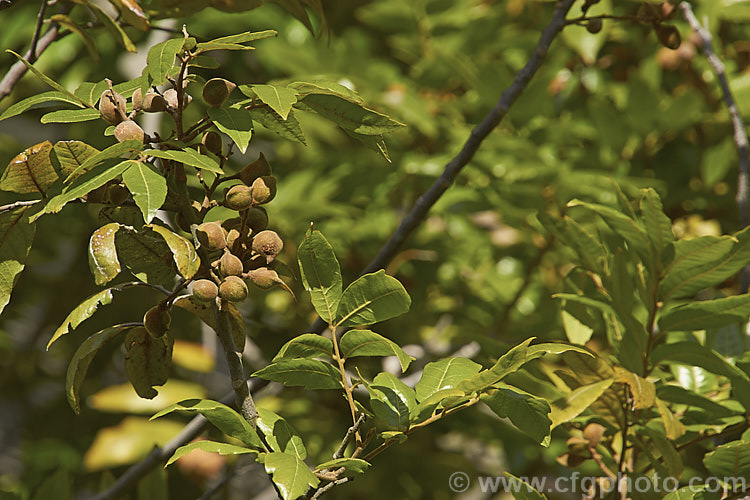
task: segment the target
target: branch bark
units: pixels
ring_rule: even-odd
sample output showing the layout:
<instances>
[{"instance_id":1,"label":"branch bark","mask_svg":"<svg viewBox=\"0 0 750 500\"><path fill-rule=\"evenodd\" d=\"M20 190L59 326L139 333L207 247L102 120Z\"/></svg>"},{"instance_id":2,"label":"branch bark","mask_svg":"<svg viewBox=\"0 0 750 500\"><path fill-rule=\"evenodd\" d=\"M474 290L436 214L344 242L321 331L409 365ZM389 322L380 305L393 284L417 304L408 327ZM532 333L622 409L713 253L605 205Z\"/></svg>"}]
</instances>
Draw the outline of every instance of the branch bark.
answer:
<instances>
[{"instance_id":1,"label":"branch bark","mask_svg":"<svg viewBox=\"0 0 750 500\"><path fill-rule=\"evenodd\" d=\"M750 215L748 211L750 192L750 156L748 144L748 137L745 130L745 126L735 100L729 86L724 65L713 50L711 33L696 18L689 3L681 2L680 7L686 20L702 41L704 54L717 75L722 91L724 100L730 115L734 131L733 137L739 156L739 164L736 200L743 228L750 225ZM750 284L750 269L746 268L741 272L740 279L741 293L746 293Z\"/></svg>"},{"instance_id":2,"label":"branch bark","mask_svg":"<svg viewBox=\"0 0 750 500\"><path fill-rule=\"evenodd\" d=\"M32 63L57 39L60 26L56 23L51 23L49 28L44 35L39 38L39 33L41 29L41 24L39 21L43 19L43 14L46 9L46 1L45 6L40 11L40 15L29 49L24 55L24 59ZM16 61L10 68L0 83L0 100L9 95L18 81L23 77L28 68L20 61ZM67 6L63 6L61 12L67 12L71 8Z\"/></svg>"},{"instance_id":3,"label":"branch bark","mask_svg":"<svg viewBox=\"0 0 750 500\"><path fill-rule=\"evenodd\" d=\"M385 267L394 257L411 234L423 221L431 208L454 181L460 172L472 159L484 140L497 126L507 114L512 105L528 86L531 80L542 64L553 41L566 24L565 17L576 0L561 0L557 3L551 22L544 30L528 62L515 76L513 82L501 95L500 99L479 125L473 129L459 153L445 165L443 173L423 195L419 197L410 211L402 220L399 226L388 241L382 246L378 254L362 272L363 275ZM318 317L311 330L320 333L327 326L323 320Z\"/></svg>"}]
</instances>

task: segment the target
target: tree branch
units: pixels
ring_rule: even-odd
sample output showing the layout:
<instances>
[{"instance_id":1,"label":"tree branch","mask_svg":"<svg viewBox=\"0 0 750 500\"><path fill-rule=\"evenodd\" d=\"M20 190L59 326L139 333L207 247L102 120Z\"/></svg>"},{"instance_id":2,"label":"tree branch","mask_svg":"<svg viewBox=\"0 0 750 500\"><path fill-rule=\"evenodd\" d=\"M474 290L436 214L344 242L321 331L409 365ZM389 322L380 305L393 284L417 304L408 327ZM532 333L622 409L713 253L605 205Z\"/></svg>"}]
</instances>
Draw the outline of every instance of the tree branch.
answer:
<instances>
[{"instance_id":1,"label":"tree branch","mask_svg":"<svg viewBox=\"0 0 750 500\"><path fill-rule=\"evenodd\" d=\"M41 28L40 23L38 23L36 29L30 48L24 55L24 59L32 63L57 39L60 26L56 23L51 23L49 28L45 34L39 39L38 34ZM0 101L12 92L14 85L23 77L28 68L20 61L16 61L10 68L0 83ZM70 10L70 6L64 5L60 12L66 12ZM43 16L41 10L39 14Z\"/></svg>"},{"instance_id":2,"label":"tree branch","mask_svg":"<svg viewBox=\"0 0 750 500\"><path fill-rule=\"evenodd\" d=\"M484 140L497 126L507 114L510 108L527 87L531 80L542 64L553 41L566 24L565 17L576 0L561 0L557 4L551 22L544 30L528 62L515 76L513 82L502 94L496 105L472 131L458 154L446 164L442 174L423 195L418 198L411 210L402 220L399 226L388 241L381 248L378 254L361 273L366 274L382 268L393 258L410 235L423 221L431 208L452 184L459 173L472 159ZM327 325L319 318L312 327L312 331L319 332L323 331Z\"/></svg>"},{"instance_id":3,"label":"tree branch","mask_svg":"<svg viewBox=\"0 0 750 500\"><path fill-rule=\"evenodd\" d=\"M244 418L255 428L258 413L252 397L249 392L247 379L245 375L242 363L242 354L238 352L232 339L228 315L229 314L224 308L225 303L222 301L221 307L215 303L213 304L216 321L216 332L220 342L224 350L229 369L232 387L235 394L235 400L237 407Z\"/></svg>"},{"instance_id":4,"label":"tree branch","mask_svg":"<svg viewBox=\"0 0 750 500\"><path fill-rule=\"evenodd\" d=\"M683 1L679 5L686 20L701 39L703 46L703 51L709 63L716 73L722 90L724 100L728 109L734 130L733 138L739 155L739 164L736 200L743 228L750 225L750 217L748 210L750 191L750 165L748 139L742 118L729 86L724 65L713 50L711 33L696 18L690 5ZM747 267L740 273L741 293L746 293L750 284L750 271Z\"/></svg>"},{"instance_id":5,"label":"tree branch","mask_svg":"<svg viewBox=\"0 0 750 500\"><path fill-rule=\"evenodd\" d=\"M37 17L37 21L34 33L30 42L29 55L27 58L28 62L33 64L37 58L37 46L41 32L41 29L43 24L45 12L47 8L48 4L48 0L43 0Z\"/></svg>"},{"instance_id":6,"label":"tree branch","mask_svg":"<svg viewBox=\"0 0 750 500\"><path fill-rule=\"evenodd\" d=\"M342 458L345 450L353 435L357 432L359 428L366 419L366 414L362 413L357 420L347 431L338 449L334 453L332 458L337 459Z\"/></svg>"}]
</instances>

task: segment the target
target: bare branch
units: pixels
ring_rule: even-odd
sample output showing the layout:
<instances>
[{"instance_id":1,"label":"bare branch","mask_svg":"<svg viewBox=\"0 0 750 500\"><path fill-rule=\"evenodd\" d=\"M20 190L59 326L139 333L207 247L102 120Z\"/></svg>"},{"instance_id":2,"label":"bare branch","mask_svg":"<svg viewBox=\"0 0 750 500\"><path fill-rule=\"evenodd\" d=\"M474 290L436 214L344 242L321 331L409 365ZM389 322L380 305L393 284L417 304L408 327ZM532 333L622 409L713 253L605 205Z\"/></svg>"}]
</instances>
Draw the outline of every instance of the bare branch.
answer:
<instances>
[{"instance_id":1,"label":"bare branch","mask_svg":"<svg viewBox=\"0 0 750 500\"><path fill-rule=\"evenodd\" d=\"M24 59L32 63L57 39L60 26L56 23L51 23L49 28L43 36L39 39L36 31L29 50L24 55ZM28 68L20 61L16 61L10 68L0 83L0 101L12 92L14 85L23 77ZM61 12L66 12L70 10L71 6L65 5L61 8ZM40 31L40 25L38 24L36 29Z\"/></svg>"},{"instance_id":2,"label":"bare branch","mask_svg":"<svg viewBox=\"0 0 750 500\"><path fill-rule=\"evenodd\" d=\"M493 131L506 115L513 104L526 88L544 60L553 41L566 24L565 17L576 0L559 0L551 21L543 31L540 39L526 65L516 74L512 83L502 94L496 105L472 131L458 154L447 163L442 174L423 195L419 197L409 213L403 218L399 226L388 241L381 248L378 254L362 272L363 275L385 267L396 254L414 230L422 223L430 209L452 184L459 173L472 159L486 137ZM327 325L319 318L312 327L312 331L319 332L323 331Z\"/></svg>"},{"instance_id":3,"label":"bare branch","mask_svg":"<svg viewBox=\"0 0 750 500\"><path fill-rule=\"evenodd\" d=\"M225 310L223 300L221 306L214 303L214 312L216 320L216 332L220 342L225 352L226 359L228 364L232 387L235 394L235 401L240 412L245 419L255 428L258 413L251 395L248 388L248 382L244 372L241 352L237 352L231 333L228 315L229 313Z\"/></svg>"},{"instance_id":4,"label":"bare branch","mask_svg":"<svg viewBox=\"0 0 750 500\"><path fill-rule=\"evenodd\" d=\"M750 217L748 210L750 191L750 165L748 139L741 115L728 83L724 65L713 50L711 33L696 18L689 3L683 1L679 4L684 16L692 28L699 36L702 42L704 54L717 75L723 93L723 97L730 115L734 130L733 138L739 155L739 165L736 198L736 202L739 210L742 227L747 227L750 223ZM750 281L748 269L746 267L741 274L741 293L747 292Z\"/></svg>"},{"instance_id":5,"label":"bare branch","mask_svg":"<svg viewBox=\"0 0 750 500\"><path fill-rule=\"evenodd\" d=\"M37 46L41 32L41 29L43 24L45 12L47 8L48 4L48 0L43 0L38 14L36 27L30 43L29 54L27 58L28 62L33 63L37 58Z\"/></svg>"},{"instance_id":6,"label":"bare branch","mask_svg":"<svg viewBox=\"0 0 750 500\"><path fill-rule=\"evenodd\" d=\"M347 431L338 449L333 453L333 459L338 459L342 457L346 448L352 437L358 430L366 418L366 414L362 413L354 424Z\"/></svg>"}]
</instances>

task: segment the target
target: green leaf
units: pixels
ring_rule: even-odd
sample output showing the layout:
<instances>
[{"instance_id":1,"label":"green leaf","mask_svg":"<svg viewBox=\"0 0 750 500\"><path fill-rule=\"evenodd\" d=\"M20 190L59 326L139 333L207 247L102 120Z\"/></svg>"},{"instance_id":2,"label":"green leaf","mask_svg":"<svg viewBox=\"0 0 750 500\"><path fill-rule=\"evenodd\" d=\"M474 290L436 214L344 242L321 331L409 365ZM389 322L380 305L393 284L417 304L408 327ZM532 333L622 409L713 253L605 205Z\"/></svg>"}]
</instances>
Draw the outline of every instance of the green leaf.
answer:
<instances>
[{"instance_id":1,"label":"green leaf","mask_svg":"<svg viewBox=\"0 0 750 500\"><path fill-rule=\"evenodd\" d=\"M92 235L89 242L88 257L89 266L97 285L104 285L116 277L122 270L117 254L115 243L115 235L120 226L116 223L110 223L96 230Z\"/></svg>"},{"instance_id":2,"label":"green leaf","mask_svg":"<svg viewBox=\"0 0 750 500\"><path fill-rule=\"evenodd\" d=\"M405 353L398 344L376 333L369 330L350 330L343 335L340 340L340 349L342 358L346 359L351 357L364 356L397 356L401 365L402 372L406 371L409 365L415 358Z\"/></svg>"},{"instance_id":3,"label":"green leaf","mask_svg":"<svg viewBox=\"0 0 750 500\"><path fill-rule=\"evenodd\" d=\"M614 366L616 382L623 383L628 385L633 399L632 409L645 409L652 408L654 404L656 395L656 391L654 383L620 366Z\"/></svg>"},{"instance_id":4,"label":"green leaf","mask_svg":"<svg viewBox=\"0 0 750 500\"><path fill-rule=\"evenodd\" d=\"M595 238L579 224L571 218L566 216L559 218L546 213L538 213L537 218L548 231L576 252L585 268L601 275L606 275L606 252L601 242Z\"/></svg>"},{"instance_id":5,"label":"green leaf","mask_svg":"<svg viewBox=\"0 0 750 500\"><path fill-rule=\"evenodd\" d=\"M263 30L265 31L253 32L245 32L214 39L205 43L219 43L223 44L227 43L234 44L240 44L249 42L278 36L278 32L271 30Z\"/></svg>"},{"instance_id":6,"label":"green leaf","mask_svg":"<svg viewBox=\"0 0 750 500\"><path fill-rule=\"evenodd\" d=\"M125 160L109 168L97 168L89 171L77 178L58 195L50 199L45 206L43 210L35 215L35 219L44 214L53 213L58 213L67 203L83 196L121 175L127 169L138 162L131 160Z\"/></svg>"},{"instance_id":7,"label":"green leaf","mask_svg":"<svg viewBox=\"0 0 750 500\"><path fill-rule=\"evenodd\" d=\"M725 376L729 378L738 377L745 380L749 380L748 375L738 368L730 364L712 350L696 342L682 341L657 346L651 353L650 361L655 366L661 362L670 361L701 367L713 373Z\"/></svg>"},{"instance_id":8,"label":"green leaf","mask_svg":"<svg viewBox=\"0 0 750 500\"><path fill-rule=\"evenodd\" d=\"M517 428L531 437L536 442L548 447L550 440L551 421L548 415L551 411L551 407L547 401L513 387L502 384L497 390L488 395L482 395L481 400L496 414L502 418L508 418Z\"/></svg>"},{"instance_id":9,"label":"green leaf","mask_svg":"<svg viewBox=\"0 0 750 500\"><path fill-rule=\"evenodd\" d=\"M209 69L215 69L220 67L219 61L212 57L208 56L197 56L190 59L189 66L192 67L197 67Z\"/></svg>"},{"instance_id":10,"label":"green leaf","mask_svg":"<svg viewBox=\"0 0 750 500\"><path fill-rule=\"evenodd\" d=\"M294 110L291 110L285 120L271 109L264 108L254 108L249 110L252 121L259 123L268 130L275 133L284 138L306 145L306 141L305 136L298 121L295 116Z\"/></svg>"},{"instance_id":11,"label":"green leaf","mask_svg":"<svg viewBox=\"0 0 750 500\"><path fill-rule=\"evenodd\" d=\"M198 413L202 415L218 429L225 434L241 441L248 446L257 449L263 449L262 443L254 428L241 415L231 408L219 402L203 399L188 399L169 406L152 416L151 420L158 418L175 411L190 413Z\"/></svg>"},{"instance_id":12,"label":"green leaf","mask_svg":"<svg viewBox=\"0 0 750 500\"><path fill-rule=\"evenodd\" d=\"M156 157L175 161L201 169L220 174L224 173L217 162L207 155L202 155L190 147L183 150L147 150L143 153L151 157Z\"/></svg>"},{"instance_id":13,"label":"green leaf","mask_svg":"<svg viewBox=\"0 0 750 500\"><path fill-rule=\"evenodd\" d=\"M669 476L678 478L682 475L683 469L683 463L679 453L675 448L673 444L661 430L653 429L649 427L643 427L642 431L646 433L650 439L650 443L661 455L661 461Z\"/></svg>"},{"instance_id":14,"label":"green leaf","mask_svg":"<svg viewBox=\"0 0 750 500\"><path fill-rule=\"evenodd\" d=\"M710 414L717 417L727 417L739 413L739 410L733 410L697 393L675 385L664 385L657 388L657 394L660 399L667 402L686 405L703 409Z\"/></svg>"},{"instance_id":15,"label":"green leaf","mask_svg":"<svg viewBox=\"0 0 750 500\"><path fill-rule=\"evenodd\" d=\"M101 151L81 141L59 141L54 144L53 150L57 160L60 165L60 173L61 177L70 178L74 178L85 171L82 168L90 158L92 158Z\"/></svg>"},{"instance_id":16,"label":"green leaf","mask_svg":"<svg viewBox=\"0 0 750 500\"><path fill-rule=\"evenodd\" d=\"M122 177L123 181L128 189L134 195L134 201L143 214L146 223L150 223L153 218L166 199L168 189L166 180L162 174L155 170L153 166L136 160L128 169L123 172Z\"/></svg>"},{"instance_id":17,"label":"green leaf","mask_svg":"<svg viewBox=\"0 0 750 500\"><path fill-rule=\"evenodd\" d=\"M216 453L223 455L258 454L259 453L255 450L236 445L212 441L206 440L200 440L182 446L177 449L165 465L166 467L195 450L199 450L210 453Z\"/></svg>"},{"instance_id":18,"label":"green leaf","mask_svg":"<svg viewBox=\"0 0 750 500\"><path fill-rule=\"evenodd\" d=\"M19 154L10 162L0 178L0 190L13 192L21 194L31 194L38 193L45 197L48 189L59 177L58 172L55 170L51 156L53 145L48 140L28 148Z\"/></svg>"},{"instance_id":19,"label":"green leaf","mask_svg":"<svg viewBox=\"0 0 750 500\"><path fill-rule=\"evenodd\" d=\"M665 215L662 203L660 197L653 188L648 188L641 191L642 195L640 203L641 213L646 233L656 253L656 263L660 265L666 260L670 260L671 247L675 239L672 229L672 224L670 219Z\"/></svg>"},{"instance_id":20,"label":"green leaf","mask_svg":"<svg viewBox=\"0 0 750 500\"><path fill-rule=\"evenodd\" d=\"M101 306L110 304L113 298L113 291L118 290L117 288L109 288L95 294L81 302L66 318L61 325L54 333L46 347L47 349L62 336L77 328L81 323L92 316L98 309Z\"/></svg>"},{"instance_id":21,"label":"green leaf","mask_svg":"<svg viewBox=\"0 0 750 500\"><path fill-rule=\"evenodd\" d=\"M384 269L373 273L364 275L348 286L341 297L336 315L336 326L341 327L367 325L382 321L406 313L411 305L411 299L401 283L393 277L386 275Z\"/></svg>"},{"instance_id":22,"label":"green leaf","mask_svg":"<svg viewBox=\"0 0 750 500\"><path fill-rule=\"evenodd\" d=\"M371 465L370 463L364 460L356 458L339 458L322 463L316 466L315 470L322 470L327 469L336 470L342 467L346 469L343 475L346 476L350 476L362 474L367 471Z\"/></svg>"},{"instance_id":23,"label":"green leaf","mask_svg":"<svg viewBox=\"0 0 750 500\"><path fill-rule=\"evenodd\" d=\"M81 82L74 92L74 94L88 102L90 107L95 107L100 98L102 93L108 88L108 83L104 80L97 82Z\"/></svg>"},{"instance_id":24,"label":"green leaf","mask_svg":"<svg viewBox=\"0 0 750 500\"><path fill-rule=\"evenodd\" d=\"M465 358L452 357L429 363L424 367L422 375L420 379L415 386L417 400L421 402L437 392L446 389L459 388L460 383L473 377L483 368L478 364L469 359Z\"/></svg>"},{"instance_id":25,"label":"green leaf","mask_svg":"<svg viewBox=\"0 0 750 500\"><path fill-rule=\"evenodd\" d=\"M709 453L704 457L703 462L707 469L711 472L713 476L721 478L746 478L750 477L750 443L742 442L731 442L717 447L715 450Z\"/></svg>"},{"instance_id":26,"label":"green leaf","mask_svg":"<svg viewBox=\"0 0 750 500\"><path fill-rule=\"evenodd\" d=\"M161 236L169 247L178 271L185 279L190 279L198 272L200 265L200 259L192 243L187 239L173 232L167 228L156 224L149 224L147 227Z\"/></svg>"},{"instance_id":27,"label":"green leaf","mask_svg":"<svg viewBox=\"0 0 750 500\"><path fill-rule=\"evenodd\" d=\"M357 133L365 135L382 135L403 127L404 125L386 116L337 95L325 94L310 94L301 98L295 106L303 110L315 112L345 129Z\"/></svg>"},{"instance_id":28,"label":"green leaf","mask_svg":"<svg viewBox=\"0 0 750 500\"><path fill-rule=\"evenodd\" d=\"M231 138L243 154L246 152L250 140L252 136L253 124L250 113L246 110L231 108L208 108L208 115L216 127Z\"/></svg>"},{"instance_id":29,"label":"green leaf","mask_svg":"<svg viewBox=\"0 0 750 500\"><path fill-rule=\"evenodd\" d=\"M343 129L349 136L355 139L380 155L389 163L392 163L388 151L388 150L382 135L368 135L357 133L347 129Z\"/></svg>"},{"instance_id":30,"label":"green leaf","mask_svg":"<svg viewBox=\"0 0 750 500\"><path fill-rule=\"evenodd\" d=\"M142 398L151 399L158 394L152 387L163 385L168 379L171 366L171 359L173 344L173 340L169 333L159 338L154 338L142 326L127 331L125 338L125 366L128 377L137 394Z\"/></svg>"},{"instance_id":31,"label":"green leaf","mask_svg":"<svg viewBox=\"0 0 750 500\"><path fill-rule=\"evenodd\" d=\"M410 415L410 420L411 424L419 423L432 416L436 409L444 406L443 403L446 402L450 403L456 399L465 396L465 392L461 390L453 388L439 390L420 402L413 410Z\"/></svg>"},{"instance_id":32,"label":"green leaf","mask_svg":"<svg viewBox=\"0 0 750 500\"><path fill-rule=\"evenodd\" d=\"M293 88L299 97L305 97L312 94L333 95L361 105L364 101L357 93L342 85L333 81L318 79L306 82L300 81L291 83L287 86Z\"/></svg>"},{"instance_id":33,"label":"green leaf","mask_svg":"<svg viewBox=\"0 0 750 500\"><path fill-rule=\"evenodd\" d=\"M722 496L722 490L714 491L710 491L706 490L706 485L700 485L686 486L678 489L669 493L663 497L663 500L719 500Z\"/></svg>"},{"instance_id":34,"label":"green leaf","mask_svg":"<svg viewBox=\"0 0 750 500\"><path fill-rule=\"evenodd\" d=\"M99 6L88 0L85 0L86 7L90 8L101 23L128 52L137 52L137 48L119 24L116 22L105 12Z\"/></svg>"},{"instance_id":35,"label":"green leaf","mask_svg":"<svg viewBox=\"0 0 750 500\"><path fill-rule=\"evenodd\" d=\"M590 384L581 386L570 393L566 395L564 399L553 402L551 408L550 418L553 428L560 424L571 420L583 412L603 394L613 383L615 379L609 378Z\"/></svg>"},{"instance_id":36,"label":"green leaf","mask_svg":"<svg viewBox=\"0 0 750 500\"><path fill-rule=\"evenodd\" d=\"M99 111L95 109L88 109L72 110L64 109L47 113L41 117L40 121L42 124L55 123L75 123L95 120L100 118L101 116Z\"/></svg>"},{"instance_id":37,"label":"green leaf","mask_svg":"<svg viewBox=\"0 0 750 500\"><path fill-rule=\"evenodd\" d=\"M48 103L64 102L65 103L73 104L79 107L84 107L78 100L65 93L57 91L48 91L31 96L9 106L0 116L0 121L16 116L30 109L35 108Z\"/></svg>"},{"instance_id":38,"label":"green leaf","mask_svg":"<svg viewBox=\"0 0 750 500\"><path fill-rule=\"evenodd\" d=\"M307 457L307 452L302 439L293 427L283 418L274 412L264 408L258 408L259 415L257 422L258 427L263 434L270 449L275 452L279 452L287 454L303 460Z\"/></svg>"},{"instance_id":39,"label":"green leaf","mask_svg":"<svg viewBox=\"0 0 750 500\"><path fill-rule=\"evenodd\" d=\"M45 83L59 92L66 95L71 99L79 103L83 107L89 107L88 103L76 96L61 85L42 73L20 55L10 49L5 51L12 54L27 67L29 71L30 71Z\"/></svg>"},{"instance_id":40,"label":"green leaf","mask_svg":"<svg viewBox=\"0 0 750 500\"><path fill-rule=\"evenodd\" d=\"M151 80L151 85L161 85L167 81L167 77L174 65L176 55L181 51L184 43L184 39L179 38L164 41L153 46L149 49L147 57L147 64L148 74Z\"/></svg>"},{"instance_id":41,"label":"green leaf","mask_svg":"<svg viewBox=\"0 0 750 500\"><path fill-rule=\"evenodd\" d=\"M281 495L284 500L292 500L300 497L305 494L310 487L316 487L319 483L318 479L306 465L303 461L294 456L278 452L265 454L264 466L268 474L272 475L273 481L276 485Z\"/></svg>"},{"instance_id":42,"label":"green leaf","mask_svg":"<svg viewBox=\"0 0 750 500\"><path fill-rule=\"evenodd\" d=\"M67 499L72 498L71 489L71 472L65 466L61 465L54 473L48 475L36 491L32 500L45 500L53 498L68 500Z\"/></svg>"},{"instance_id":43,"label":"green leaf","mask_svg":"<svg viewBox=\"0 0 750 500\"><path fill-rule=\"evenodd\" d=\"M96 353L108 342L121 333L125 329L129 326L117 325L102 330L92 335L82 342L74 354L67 369L66 382L66 393L67 399L71 407L76 414L80 414L80 406L79 391L88 369Z\"/></svg>"},{"instance_id":44,"label":"green leaf","mask_svg":"<svg viewBox=\"0 0 750 500\"><path fill-rule=\"evenodd\" d=\"M467 393L485 389L500 381L509 374L518 371L529 359L528 353L529 349L529 344L534 340L533 336L520 344L512 348L502 356L498 360L493 366L486 370L484 370L470 378L462 381L458 384L458 388Z\"/></svg>"},{"instance_id":45,"label":"green leaf","mask_svg":"<svg viewBox=\"0 0 750 500\"><path fill-rule=\"evenodd\" d=\"M588 203L573 199L566 206L573 207L580 206L600 216L608 226L626 242L630 248L636 252L646 264L651 262L651 253L649 240L644 230L636 221L614 209L601 205Z\"/></svg>"},{"instance_id":46,"label":"green leaf","mask_svg":"<svg viewBox=\"0 0 750 500\"><path fill-rule=\"evenodd\" d=\"M212 329L216 330L216 320L213 308L211 304L192 300L191 296L185 296L177 298L172 305L182 308L195 315ZM230 303L226 305L225 311L228 311L231 334L236 348L241 352L244 348L246 336L244 318L234 305Z\"/></svg>"},{"instance_id":47,"label":"green leaf","mask_svg":"<svg viewBox=\"0 0 750 500\"><path fill-rule=\"evenodd\" d=\"M666 403L658 398L655 401L657 410L659 414L665 429L666 436L670 439L674 440L679 438L684 435L686 430L685 427L680 420L670 409Z\"/></svg>"},{"instance_id":48,"label":"green leaf","mask_svg":"<svg viewBox=\"0 0 750 500\"><path fill-rule=\"evenodd\" d=\"M239 44L232 43L210 42L202 42L197 44L197 48L196 53L200 54L201 53L213 50L232 50L241 51L254 50L254 47L247 46Z\"/></svg>"},{"instance_id":49,"label":"green leaf","mask_svg":"<svg viewBox=\"0 0 750 500\"><path fill-rule=\"evenodd\" d=\"M115 242L119 259L122 264L140 280L150 284L155 284L171 289L174 284L174 278L176 273L173 254L161 235L155 233L148 228L138 231L122 226L115 236Z\"/></svg>"},{"instance_id":50,"label":"green leaf","mask_svg":"<svg viewBox=\"0 0 750 500\"><path fill-rule=\"evenodd\" d=\"M337 369L331 365L322 361L307 359L284 359L270 364L262 369L255 372L252 376L283 383L287 386L301 386L311 390L322 389L341 389L341 375Z\"/></svg>"},{"instance_id":51,"label":"green leaf","mask_svg":"<svg viewBox=\"0 0 750 500\"><path fill-rule=\"evenodd\" d=\"M591 357L595 357L592 353L584 348L574 345L562 343L539 343L541 344L529 345L527 353L527 362L531 360L536 359L549 354L557 355L572 351L578 353Z\"/></svg>"},{"instance_id":52,"label":"green leaf","mask_svg":"<svg viewBox=\"0 0 750 500\"><path fill-rule=\"evenodd\" d=\"M666 271L665 277L660 286L659 292L661 300L676 299L690 297L702 290L720 283L737 273L750 259L750 230L746 229L737 233L733 237L727 236L703 236L687 240L681 240L674 243L675 257Z\"/></svg>"},{"instance_id":53,"label":"green leaf","mask_svg":"<svg viewBox=\"0 0 750 500\"><path fill-rule=\"evenodd\" d=\"M28 217L25 213L29 207L21 207L0 213L0 313L10 301L11 293L23 269L35 235L36 226L30 223Z\"/></svg>"},{"instance_id":54,"label":"green leaf","mask_svg":"<svg viewBox=\"0 0 750 500\"><path fill-rule=\"evenodd\" d=\"M285 359L320 357L330 358L332 355L333 345L331 340L316 334L306 333L291 340L284 344L273 359L274 362Z\"/></svg>"},{"instance_id":55,"label":"green leaf","mask_svg":"<svg viewBox=\"0 0 750 500\"><path fill-rule=\"evenodd\" d=\"M515 500L546 500L546 496L535 489L530 485L517 477L508 472L504 472L505 477L508 479L508 486L507 490L512 494Z\"/></svg>"},{"instance_id":56,"label":"green leaf","mask_svg":"<svg viewBox=\"0 0 750 500\"><path fill-rule=\"evenodd\" d=\"M249 97L257 96L260 101L267 105L280 116L282 120L286 120L292 108L293 104L297 102L297 95L295 90L291 88L271 85L254 85L250 86L242 85L238 87L242 93Z\"/></svg>"},{"instance_id":57,"label":"green leaf","mask_svg":"<svg viewBox=\"0 0 750 500\"><path fill-rule=\"evenodd\" d=\"M409 429L410 414L417 407L415 390L405 384L392 374L388 373L378 373L371 384L366 384L370 397L370 405L376 416L382 420L389 427L404 431Z\"/></svg>"},{"instance_id":58,"label":"green leaf","mask_svg":"<svg viewBox=\"0 0 750 500\"><path fill-rule=\"evenodd\" d=\"M571 343L583 345L586 344L590 339L593 334L594 329L590 327L581 321L575 316L564 309L565 305L565 301L563 301L563 308L561 309L562 321L566 336Z\"/></svg>"},{"instance_id":59,"label":"green leaf","mask_svg":"<svg viewBox=\"0 0 750 500\"><path fill-rule=\"evenodd\" d=\"M303 286L311 295L311 300L316 310L323 320L329 323L333 322L342 294L342 281L340 267L332 247L320 231L311 231L306 234L298 249L298 259Z\"/></svg>"},{"instance_id":60,"label":"green leaf","mask_svg":"<svg viewBox=\"0 0 750 500\"><path fill-rule=\"evenodd\" d=\"M697 301L671 308L662 314L658 322L661 331L688 331L718 328L729 324L745 322L750 314L750 294L703 301Z\"/></svg>"},{"instance_id":61,"label":"green leaf","mask_svg":"<svg viewBox=\"0 0 750 500\"><path fill-rule=\"evenodd\" d=\"M117 158L124 154L131 154L135 151L140 151L144 145L140 141L134 140L128 140L121 143L115 144L107 148L92 155L87 155L87 158L74 170L67 175L63 182L66 183L78 175L83 172L89 171L103 162L110 159Z\"/></svg>"}]
</instances>

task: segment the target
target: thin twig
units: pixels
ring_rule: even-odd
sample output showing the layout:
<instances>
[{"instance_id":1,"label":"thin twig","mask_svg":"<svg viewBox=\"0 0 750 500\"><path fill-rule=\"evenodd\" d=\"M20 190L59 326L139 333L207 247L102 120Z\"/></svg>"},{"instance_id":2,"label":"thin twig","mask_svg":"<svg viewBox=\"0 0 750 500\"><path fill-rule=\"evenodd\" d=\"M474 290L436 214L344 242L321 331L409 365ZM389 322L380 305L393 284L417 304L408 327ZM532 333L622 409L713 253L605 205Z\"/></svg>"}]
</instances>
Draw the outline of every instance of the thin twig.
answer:
<instances>
[{"instance_id":1,"label":"thin twig","mask_svg":"<svg viewBox=\"0 0 750 500\"><path fill-rule=\"evenodd\" d=\"M680 7L686 20L701 39L705 56L717 75L723 93L723 97L730 115L734 130L733 138L739 155L739 164L737 190L735 199L740 213L740 218L743 228L750 225L750 216L748 209L750 192L750 156L746 131L741 115L728 83L724 65L715 53L712 46L712 37L709 31L696 18L690 5L686 2L681 2ZM750 282L750 273L747 267L741 273L740 277L741 285L741 293L747 293Z\"/></svg>"},{"instance_id":2,"label":"thin twig","mask_svg":"<svg viewBox=\"0 0 750 500\"><path fill-rule=\"evenodd\" d=\"M314 500L319 498L325 493L334 487L338 485L344 484L352 480L354 478L351 476L345 477L329 483L317 490L310 500Z\"/></svg>"},{"instance_id":3,"label":"thin twig","mask_svg":"<svg viewBox=\"0 0 750 500\"><path fill-rule=\"evenodd\" d=\"M411 234L423 221L431 208L454 181L463 168L471 161L484 140L498 125L506 115L510 108L527 87L532 78L541 66L553 41L565 25L565 17L576 0L562 0L558 2L550 24L545 28L528 62L515 76L513 82L501 95L500 99L479 125L474 128L458 154L447 163L442 174L423 195L418 198L411 210L402 220L399 226L388 241L381 248L378 254L363 271L363 275L385 267L396 254ZM319 318L312 327L312 331L319 332L323 331L327 325Z\"/></svg>"},{"instance_id":4,"label":"thin twig","mask_svg":"<svg viewBox=\"0 0 750 500\"><path fill-rule=\"evenodd\" d=\"M37 46L41 32L41 29L43 24L45 12L47 8L48 4L47 0L43 0L38 15L34 33L30 42L29 55L27 59L29 63L34 63L37 58L36 49L37 51Z\"/></svg>"},{"instance_id":5,"label":"thin twig","mask_svg":"<svg viewBox=\"0 0 750 500\"><path fill-rule=\"evenodd\" d=\"M27 201L20 201L5 205L0 206L0 213L14 210L17 208L32 206L38 203L43 200L31 200Z\"/></svg>"},{"instance_id":6,"label":"thin twig","mask_svg":"<svg viewBox=\"0 0 750 500\"><path fill-rule=\"evenodd\" d=\"M333 453L333 459L338 459L342 457L353 435L357 432L359 428L366 419L366 414L362 413L354 424L347 431L338 449Z\"/></svg>"},{"instance_id":7,"label":"thin twig","mask_svg":"<svg viewBox=\"0 0 750 500\"><path fill-rule=\"evenodd\" d=\"M27 70L26 65L20 61L16 61L10 68L0 83L0 101L10 94L16 84L23 76ZM32 53L31 48L24 54L24 58L28 61L32 61L36 59L57 39L60 26L53 22L43 36L37 40L35 51ZM71 7L65 3L61 9L62 14L68 12Z\"/></svg>"},{"instance_id":8,"label":"thin twig","mask_svg":"<svg viewBox=\"0 0 750 500\"><path fill-rule=\"evenodd\" d=\"M242 354L237 351L232 338L229 321L228 312L225 308L223 301L221 305L213 304L216 321L216 332L220 342L225 352L226 359L228 364L232 387L235 394L235 401L240 412L245 419L254 427L258 417L258 413L248 387L247 379L245 375L242 360Z\"/></svg>"}]
</instances>

